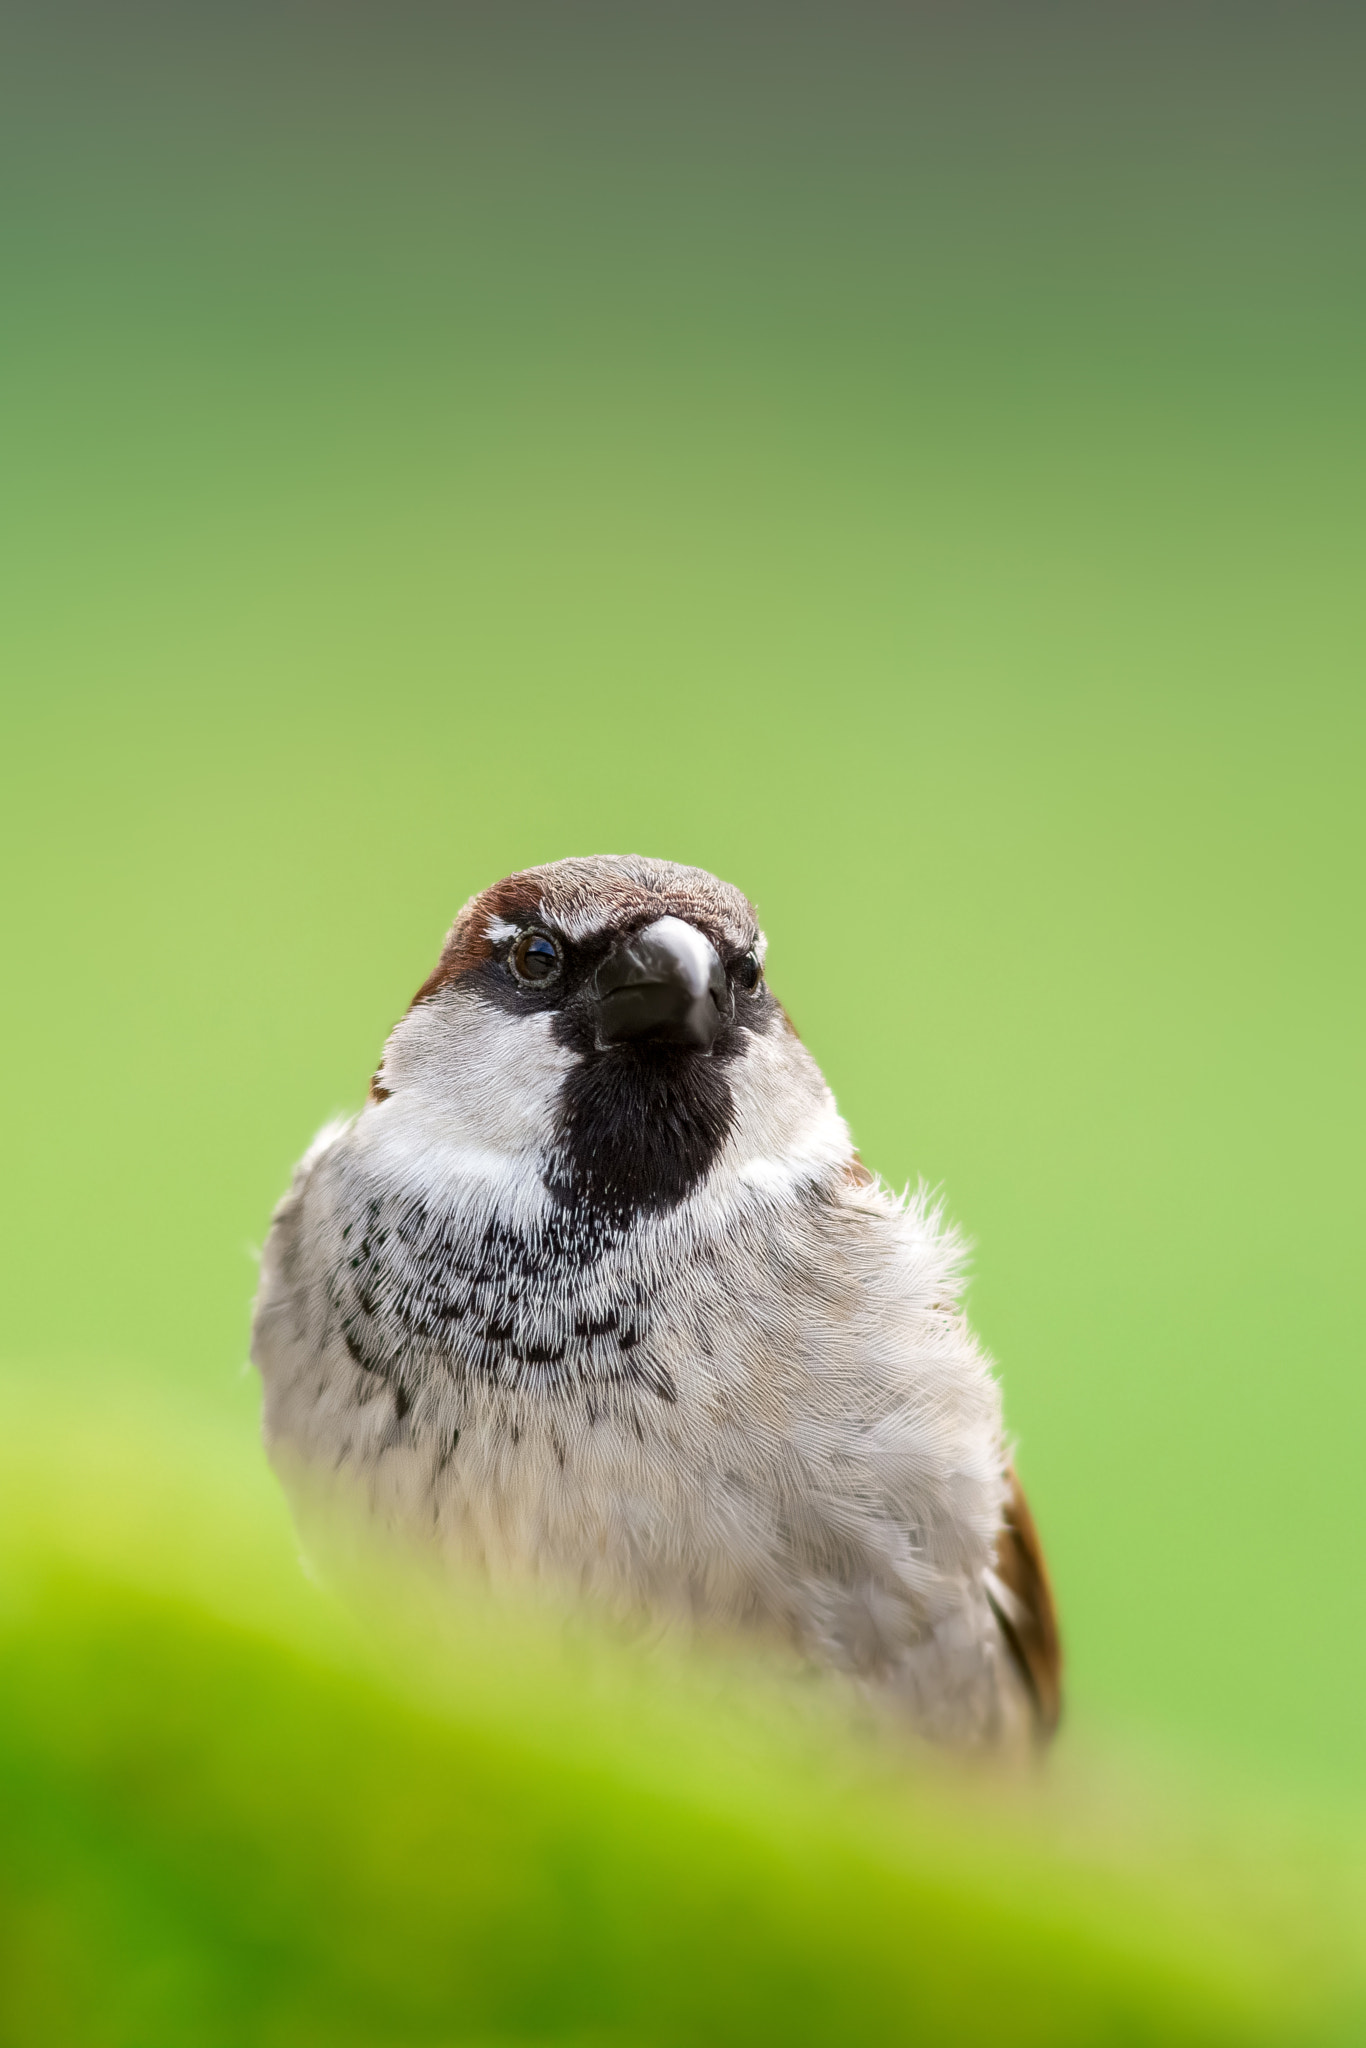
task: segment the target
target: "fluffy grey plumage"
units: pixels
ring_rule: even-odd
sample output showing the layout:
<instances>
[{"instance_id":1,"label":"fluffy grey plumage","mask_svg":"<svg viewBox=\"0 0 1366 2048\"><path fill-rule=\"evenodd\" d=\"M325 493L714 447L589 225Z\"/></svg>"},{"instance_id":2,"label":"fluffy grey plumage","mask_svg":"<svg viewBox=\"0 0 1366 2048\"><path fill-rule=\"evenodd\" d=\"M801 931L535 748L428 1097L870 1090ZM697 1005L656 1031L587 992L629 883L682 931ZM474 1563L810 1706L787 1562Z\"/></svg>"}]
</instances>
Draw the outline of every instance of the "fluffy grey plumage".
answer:
<instances>
[{"instance_id":1,"label":"fluffy grey plumage","mask_svg":"<svg viewBox=\"0 0 1366 2048\"><path fill-rule=\"evenodd\" d=\"M526 871L472 900L459 915L436 969L391 1037L364 1111L318 1137L279 1208L265 1249L252 1352L265 1380L265 1435L288 1486L304 1495L335 1474L384 1520L499 1580L533 1576L586 1592L614 1608L773 1633L894 1698L924 1735L975 1746L1050 1724L1056 1710L1057 1647L1041 1559L1003 1447L998 1389L959 1308L959 1246L924 1200L898 1201L861 1170L829 1089L761 978L763 940L747 899L699 869L605 856Z\"/></svg>"}]
</instances>

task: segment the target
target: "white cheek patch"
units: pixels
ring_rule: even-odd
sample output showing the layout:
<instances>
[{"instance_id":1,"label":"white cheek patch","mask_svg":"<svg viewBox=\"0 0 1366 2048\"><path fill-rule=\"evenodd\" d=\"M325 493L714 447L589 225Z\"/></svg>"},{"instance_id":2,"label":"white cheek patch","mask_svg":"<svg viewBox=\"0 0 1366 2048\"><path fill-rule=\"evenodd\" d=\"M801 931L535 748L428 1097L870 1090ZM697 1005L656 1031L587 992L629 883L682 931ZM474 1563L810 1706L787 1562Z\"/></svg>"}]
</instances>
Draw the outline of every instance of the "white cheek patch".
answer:
<instances>
[{"instance_id":1,"label":"white cheek patch","mask_svg":"<svg viewBox=\"0 0 1366 2048\"><path fill-rule=\"evenodd\" d=\"M852 1141L830 1091L809 1053L779 1024L764 1033L754 1033L730 1073L736 1116L719 1168L744 1185L781 1195L852 1156Z\"/></svg>"},{"instance_id":2,"label":"white cheek patch","mask_svg":"<svg viewBox=\"0 0 1366 2048\"><path fill-rule=\"evenodd\" d=\"M410 1174L419 1164L423 1179L442 1182L465 1176L540 1189L540 1162L552 1143L563 1082L577 1058L556 1042L549 1014L513 1015L455 985L414 1008L391 1034L379 1078L390 1097L367 1108L365 1119L374 1126L373 1141L383 1149L397 1147Z\"/></svg>"}]
</instances>

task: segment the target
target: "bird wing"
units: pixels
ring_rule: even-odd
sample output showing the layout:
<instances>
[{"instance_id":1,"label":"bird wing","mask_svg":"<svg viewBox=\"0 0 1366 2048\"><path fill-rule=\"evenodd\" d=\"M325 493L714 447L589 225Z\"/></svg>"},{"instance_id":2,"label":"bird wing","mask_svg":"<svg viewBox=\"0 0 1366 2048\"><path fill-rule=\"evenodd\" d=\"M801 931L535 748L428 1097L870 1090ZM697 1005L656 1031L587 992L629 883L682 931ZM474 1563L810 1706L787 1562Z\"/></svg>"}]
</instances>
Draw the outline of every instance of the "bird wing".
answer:
<instances>
[{"instance_id":1,"label":"bird wing","mask_svg":"<svg viewBox=\"0 0 1366 2048\"><path fill-rule=\"evenodd\" d=\"M1039 1738L1046 1741L1056 1732L1061 1710L1062 1653L1053 1595L1037 1529L1014 1468L1007 1470L1008 1489L992 1572L988 1576L988 1593L1004 1637L1031 1698Z\"/></svg>"},{"instance_id":2,"label":"bird wing","mask_svg":"<svg viewBox=\"0 0 1366 2048\"><path fill-rule=\"evenodd\" d=\"M1038 1531L1017 1475L1011 1466L1006 1471L1007 1493L992 1569L986 1575L989 1601L1032 1706L1037 1736L1047 1742L1056 1731L1061 1715L1062 1651L1053 1596ZM877 1180L855 1152L844 1169L848 1186L862 1189Z\"/></svg>"}]
</instances>

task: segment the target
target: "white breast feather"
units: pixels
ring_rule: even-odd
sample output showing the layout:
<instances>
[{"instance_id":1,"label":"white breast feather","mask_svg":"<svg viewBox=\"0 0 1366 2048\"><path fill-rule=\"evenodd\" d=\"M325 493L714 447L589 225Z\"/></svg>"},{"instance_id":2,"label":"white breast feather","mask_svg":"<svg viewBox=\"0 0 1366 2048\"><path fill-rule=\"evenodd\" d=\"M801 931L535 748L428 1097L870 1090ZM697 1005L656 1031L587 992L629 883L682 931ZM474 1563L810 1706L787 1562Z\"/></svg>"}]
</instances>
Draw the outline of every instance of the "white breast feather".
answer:
<instances>
[{"instance_id":1,"label":"white breast feather","mask_svg":"<svg viewBox=\"0 0 1366 2048\"><path fill-rule=\"evenodd\" d=\"M342 1232L367 1201L420 1199L437 1207L450 1238L477 1245L486 1231L550 1228L540 1167L569 1056L545 1027L515 1038L485 1006L452 990L412 1012L392 1037L380 1078L393 1094L319 1136L279 1209L264 1256L253 1351L265 1381L267 1437L287 1482L302 1499L324 1471L361 1490L387 1522L498 1578L539 1577L575 1585L616 1606L776 1632L805 1653L896 1694L925 1733L991 1736L1011 1702L984 1586L1005 1494L998 1390L960 1310L961 1246L922 1195L906 1201L847 1180L851 1140L815 1064L780 1023L754 1039L736 1068L734 1129L711 1175L673 1211L638 1222L575 1283L575 1314L584 1323L636 1293L648 1306L648 1349L672 1382L673 1400L635 1384L557 1388L460 1376L426 1339L413 1349L414 1397L401 1418L385 1383L359 1367L340 1329L332 1276L347 1261ZM563 1305L529 1290L516 1308L523 1343L562 1318ZM575 1356L609 1359L607 1341L588 1337Z\"/></svg>"}]
</instances>

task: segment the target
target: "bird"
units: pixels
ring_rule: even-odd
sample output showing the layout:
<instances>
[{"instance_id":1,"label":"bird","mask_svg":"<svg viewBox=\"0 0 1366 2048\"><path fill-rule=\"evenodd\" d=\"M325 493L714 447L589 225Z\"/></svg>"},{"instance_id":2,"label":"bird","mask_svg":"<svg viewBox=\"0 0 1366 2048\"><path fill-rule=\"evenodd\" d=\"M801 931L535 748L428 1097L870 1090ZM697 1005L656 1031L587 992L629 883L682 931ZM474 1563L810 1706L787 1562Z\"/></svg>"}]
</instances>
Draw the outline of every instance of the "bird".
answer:
<instances>
[{"instance_id":1,"label":"bird","mask_svg":"<svg viewBox=\"0 0 1366 2048\"><path fill-rule=\"evenodd\" d=\"M262 1379L264 1442L296 1509L343 1489L375 1522L499 1588L533 1584L647 1623L781 1644L805 1668L838 1673L924 1742L971 1753L1038 1752L1057 1728L1062 1687L1058 1624L1038 1534L1013 1467L997 1378L962 1309L965 1246L927 1190L897 1194L863 1165L823 1074L767 983L765 939L748 897L704 870L639 855L566 858L514 873L464 904L429 975L389 1037L360 1113L325 1127L297 1167L263 1246L251 1350Z\"/></svg>"}]
</instances>

